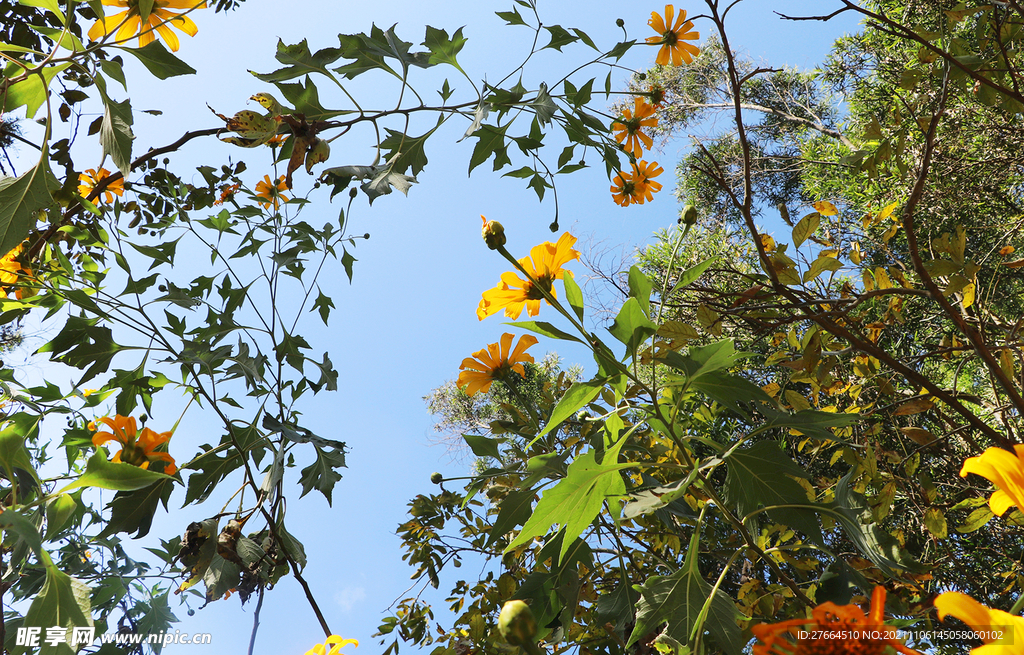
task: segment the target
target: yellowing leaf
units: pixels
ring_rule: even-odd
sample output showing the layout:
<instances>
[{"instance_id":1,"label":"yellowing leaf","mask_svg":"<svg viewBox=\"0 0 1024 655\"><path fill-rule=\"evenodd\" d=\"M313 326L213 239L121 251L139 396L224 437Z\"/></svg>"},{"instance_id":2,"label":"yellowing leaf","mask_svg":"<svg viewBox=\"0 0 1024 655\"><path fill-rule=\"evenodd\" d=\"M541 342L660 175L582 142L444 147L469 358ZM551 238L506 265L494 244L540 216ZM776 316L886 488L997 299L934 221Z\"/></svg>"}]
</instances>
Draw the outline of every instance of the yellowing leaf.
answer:
<instances>
[{"instance_id":1,"label":"yellowing leaf","mask_svg":"<svg viewBox=\"0 0 1024 655\"><path fill-rule=\"evenodd\" d=\"M722 325L717 312L706 305L701 304L697 309L696 314L697 319L703 327L716 336L721 336L722 330Z\"/></svg>"},{"instance_id":2,"label":"yellowing leaf","mask_svg":"<svg viewBox=\"0 0 1024 655\"><path fill-rule=\"evenodd\" d=\"M859 265L862 261L862 254L860 250L859 242L853 242L849 257L852 262Z\"/></svg>"},{"instance_id":3,"label":"yellowing leaf","mask_svg":"<svg viewBox=\"0 0 1024 655\"><path fill-rule=\"evenodd\" d=\"M937 439L937 436L927 430L916 427L904 427L899 429L904 435L920 445L928 445Z\"/></svg>"},{"instance_id":4,"label":"yellowing leaf","mask_svg":"<svg viewBox=\"0 0 1024 655\"><path fill-rule=\"evenodd\" d=\"M1012 380L1014 377L1014 366L1012 353L1009 348L1003 348L1000 353L1000 367L1005 375Z\"/></svg>"},{"instance_id":5,"label":"yellowing leaf","mask_svg":"<svg viewBox=\"0 0 1024 655\"><path fill-rule=\"evenodd\" d=\"M881 210L878 215L877 219L880 221L885 219L891 216L896 207L899 205L899 201L891 203Z\"/></svg>"},{"instance_id":6,"label":"yellowing leaf","mask_svg":"<svg viewBox=\"0 0 1024 655\"><path fill-rule=\"evenodd\" d=\"M900 405L893 413L894 416L912 415L920 413L930 409L935 405L932 401L925 397L918 397Z\"/></svg>"},{"instance_id":7,"label":"yellowing leaf","mask_svg":"<svg viewBox=\"0 0 1024 655\"><path fill-rule=\"evenodd\" d=\"M892 288L892 283L885 269L877 266L874 273L876 283L879 289L883 290Z\"/></svg>"},{"instance_id":8,"label":"yellowing leaf","mask_svg":"<svg viewBox=\"0 0 1024 655\"><path fill-rule=\"evenodd\" d=\"M974 283L969 283L962 288L962 300L961 302L964 309L968 308L974 304L976 292L976 287Z\"/></svg>"},{"instance_id":9,"label":"yellowing leaf","mask_svg":"<svg viewBox=\"0 0 1024 655\"><path fill-rule=\"evenodd\" d=\"M945 517L940 509L932 507L926 510L924 517L925 524L928 529L936 539L945 539L948 533L948 527Z\"/></svg>"},{"instance_id":10,"label":"yellowing leaf","mask_svg":"<svg viewBox=\"0 0 1024 655\"><path fill-rule=\"evenodd\" d=\"M792 390L786 390L784 393L785 400L794 410L799 411L807 410L811 408L810 404L799 392Z\"/></svg>"},{"instance_id":11,"label":"yellowing leaf","mask_svg":"<svg viewBox=\"0 0 1024 655\"><path fill-rule=\"evenodd\" d=\"M830 271L835 272L842 268L842 264L839 260L826 256L820 256L813 261L810 269L803 275L803 282L808 282L816 278L822 273L826 271Z\"/></svg>"},{"instance_id":12,"label":"yellowing leaf","mask_svg":"<svg viewBox=\"0 0 1024 655\"><path fill-rule=\"evenodd\" d=\"M767 252L772 252L776 249L776 245L775 240L771 236L763 233L760 237L762 245Z\"/></svg>"},{"instance_id":13,"label":"yellowing leaf","mask_svg":"<svg viewBox=\"0 0 1024 655\"><path fill-rule=\"evenodd\" d=\"M823 216L833 216L838 214L837 208L831 203L827 201L820 201L813 203L813 207Z\"/></svg>"},{"instance_id":14,"label":"yellowing leaf","mask_svg":"<svg viewBox=\"0 0 1024 655\"><path fill-rule=\"evenodd\" d=\"M796 225L793 229L792 235L794 242L794 246L798 248L811 235L816 231L820 224L820 220L821 214L817 212L804 216Z\"/></svg>"}]
</instances>

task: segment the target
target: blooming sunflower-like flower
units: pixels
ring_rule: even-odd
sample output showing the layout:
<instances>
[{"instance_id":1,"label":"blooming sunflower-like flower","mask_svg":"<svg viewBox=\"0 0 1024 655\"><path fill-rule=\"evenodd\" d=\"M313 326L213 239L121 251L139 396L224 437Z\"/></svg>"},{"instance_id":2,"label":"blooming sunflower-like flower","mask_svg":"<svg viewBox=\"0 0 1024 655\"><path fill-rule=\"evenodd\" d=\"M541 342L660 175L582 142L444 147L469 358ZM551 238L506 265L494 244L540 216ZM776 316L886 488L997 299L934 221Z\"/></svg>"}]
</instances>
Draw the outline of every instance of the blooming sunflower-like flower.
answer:
<instances>
[{"instance_id":1,"label":"blooming sunflower-like flower","mask_svg":"<svg viewBox=\"0 0 1024 655\"><path fill-rule=\"evenodd\" d=\"M331 635L325 640L324 644L316 644L303 655L341 655L341 650L345 645L352 644L358 648L359 642L355 639L344 639L337 635Z\"/></svg>"},{"instance_id":2,"label":"blooming sunflower-like flower","mask_svg":"<svg viewBox=\"0 0 1024 655\"><path fill-rule=\"evenodd\" d=\"M96 186L111 175L107 169L101 168L98 173L95 169L88 169L79 176L79 184L78 189L79 195L87 198ZM123 178L118 178L107 185L102 192L101 196L104 203L112 203L114 195L122 196L124 191Z\"/></svg>"},{"instance_id":3,"label":"blooming sunflower-like flower","mask_svg":"<svg viewBox=\"0 0 1024 655\"><path fill-rule=\"evenodd\" d=\"M540 302L546 292L554 296L553 282L572 272L563 270L562 266L574 259L579 259L579 252L572 248L578 239L566 232L554 244L547 242L534 247L528 257L520 259L519 263L531 279L522 280L516 272L509 271L502 274L501 281L497 287L484 292L477 310L478 319L482 320L504 309L507 317L517 319L525 306L530 317L539 314Z\"/></svg>"},{"instance_id":4,"label":"blooming sunflower-like flower","mask_svg":"<svg viewBox=\"0 0 1024 655\"><path fill-rule=\"evenodd\" d=\"M661 190L662 185L652 179L662 174L664 171L657 162L638 161L633 165L634 169L632 176L635 186L635 193L640 197L635 201L642 205L645 201L653 201L653 194Z\"/></svg>"},{"instance_id":5,"label":"blooming sunflower-like flower","mask_svg":"<svg viewBox=\"0 0 1024 655\"><path fill-rule=\"evenodd\" d=\"M1016 506L1024 511L1024 446L1018 444L1015 448L1015 454L1003 449L994 447L987 449L982 455L966 459L960 473L963 478L972 472L989 480L998 488L989 499L990 510L1000 517L1011 507Z\"/></svg>"},{"instance_id":6,"label":"blooming sunflower-like flower","mask_svg":"<svg viewBox=\"0 0 1024 655\"><path fill-rule=\"evenodd\" d=\"M263 181L258 182L255 189L257 198L262 198L267 201L258 201L260 205L268 208L273 207L276 212L281 202L290 199L281 192L288 189L284 176L279 177L276 181L271 181L269 175L265 175Z\"/></svg>"},{"instance_id":7,"label":"blooming sunflower-like flower","mask_svg":"<svg viewBox=\"0 0 1024 655\"><path fill-rule=\"evenodd\" d=\"M32 271L20 260L25 247L27 241L20 244L0 258L0 293L7 294L14 290L16 296L20 301L27 293L35 293L24 287L18 286L13 289L11 287L23 281L34 277Z\"/></svg>"},{"instance_id":8,"label":"blooming sunflower-like flower","mask_svg":"<svg viewBox=\"0 0 1024 655\"><path fill-rule=\"evenodd\" d=\"M624 146L625 151L638 158L643 154L642 143L645 148L650 149L653 143L652 138L643 132L643 128L652 128L657 126L658 118L654 116L655 110L654 105L647 103L642 97L636 97L634 110L624 109L622 118L612 123L612 129L615 133L615 140Z\"/></svg>"},{"instance_id":9,"label":"blooming sunflower-like flower","mask_svg":"<svg viewBox=\"0 0 1024 655\"><path fill-rule=\"evenodd\" d=\"M631 204L642 203L644 200L635 182L631 173L619 171L613 179L613 183L610 189L614 202L625 208Z\"/></svg>"},{"instance_id":10,"label":"blooming sunflower-like flower","mask_svg":"<svg viewBox=\"0 0 1024 655\"><path fill-rule=\"evenodd\" d=\"M865 615L862 609L854 605L839 606L829 601L812 609L812 617L793 619L773 624L752 625L751 632L761 643L753 646L753 655L883 655L891 648L905 655L921 655L916 651L908 648L895 639L896 630L883 625L886 590L881 586L874 588L869 614ZM803 639L797 638L801 631L811 634Z\"/></svg>"},{"instance_id":11,"label":"blooming sunflower-like flower","mask_svg":"<svg viewBox=\"0 0 1024 655\"><path fill-rule=\"evenodd\" d=\"M172 26L190 36L194 36L199 31L194 22L186 16L168 10L168 8L189 10L195 8L206 8L206 2L194 0L154 0L147 23L143 25L137 0L101 0L102 5L125 8L127 10L108 17L101 17L88 31L89 38L96 42L116 29L115 42L120 43L130 40L138 34L140 47L144 47L155 40L154 31L166 42L171 51L177 51L180 45L178 37L168 26Z\"/></svg>"},{"instance_id":12,"label":"blooming sunflower-like flower","mask_svg":"<svg viewBox=\"0 0 1024 655\"><path fill-rule=\"evenodd\" d=\"M105 417L97 419L111 430L101 432L94 422L89 424L89 429L97 432L91 440L96 447L115 440L122 445L122 449L115 454L111 461L117 463L127 463L147 470L151 463L157 461L164 462L163 472L172 476L177 469L174 459L166 452L158 451L157 448L167 443L172 436L172 432L158 433L148 428L143 428L139 434L135 418L117 415L113 418Z\"/></svg>"},{"instance_id":13,"label":"blooming sunflower-like flower","mask_svg":"<svg viewBox=\"0 0 1024 655\"><path fill-rule=\"evenodd\" d=\"M523 335L514 349L509 353L515 335L505 332L498 343L489 344L486 348L474 353L471 358L465 358L459 368L463 371L459 374L456 385L468 395L472 396L481 391L486 393L494 380L505 380L513 371L525 379L524 362L534 363L533 356L525 352L530 347L538 343L538 339L530 335Z\"/></svg>"},{"instance_id":14,"label":"blooming sunflower-like flower","mask_svg":"<svg viewBox=\"0 0 1024 655\"><path fill-rule=\"evenodd\" d=\"M664 19L657 12L653 12L648 24L660 36L648 37L645 41L650 45L662 45L656 57L656 64L667 65L671 59L672 66L680 66L684 60L687 64L692 63L694 57L699 54L699 48L684 41L689 40L696 40L700 38L699 32L691 31L694 23L686 20L686 11L682 9L673 24L673 19L675 11L673 5L666 5Z\"/></svg>"},{"instance_id":15,"label":"blooming sunflower-like flower","mask_svg":"<svg viewBox=\"0 0 1024 655\"><path fill-rule=\"evenodd\" d=\"M952 615L970 626L986 644L971 651L972 655L1017 655L1024 652L1024 618L1003 611L990 609L967 595L957 592L944 592L933 601L941 620L948 615ZM995 634L1001 633L1001 639L995 640L989 638Z\"/></svg>"}]
</instances>

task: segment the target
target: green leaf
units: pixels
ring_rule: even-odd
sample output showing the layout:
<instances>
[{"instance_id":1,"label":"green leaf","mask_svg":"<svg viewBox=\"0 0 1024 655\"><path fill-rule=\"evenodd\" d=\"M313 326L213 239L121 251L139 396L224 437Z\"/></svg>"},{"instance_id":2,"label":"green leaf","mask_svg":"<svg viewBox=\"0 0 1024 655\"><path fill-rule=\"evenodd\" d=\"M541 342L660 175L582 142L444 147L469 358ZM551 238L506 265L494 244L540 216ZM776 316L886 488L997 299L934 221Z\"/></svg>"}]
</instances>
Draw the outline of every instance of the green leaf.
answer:
<instances>
[{"instance_id":1,"label":"green leaf","mask_svg":"<svg viewBox=\"0 0 1024 655\"><path fill-rule=\"evenodd\" d=\"M103 148L104 155L109 155L116 166L126 176L130 173L132 142L135 137L132 131L133 118L129 99L118 103L105 98L104 107L104 114L100 130L100 142Z\"/></svg>"},{"instance_id":2,"label":"green leaf","mask_svg":"<svg viewBox=\"0 0 1024 655\"><path fill-rule=\"evenodd\" d=\"M309 121L325 120L351 112L344 110L329 110L323 107L319 99L318 89L308 75L303 82L289 83L277 82L276 86L281 90L282 94L295 108L295 112L304 115ZM277 130L276 125L272 129Z\"/></svg>"},{"instance_id":3,"label":"green leaf","mask_svg":"<svg viewBox=\"0 0 1024 655\"><path fill-rule=\"evenodd\" d=\"M506 553L536 537L546 534L554 523L564 526L563 542L558 561L563 558L569 546L597 516L606 500L610 502L626 493L626 487L619 471L634 464L609 462L602 464L596 463L596 451L590 450L578 457L569 467L565 478L544 494L518 536L504 549Z\"/></svg>"},{"instance_id":4,"label":"green leaf","mask_svg":"<svg viewBox=\"0 0 1024 655\"><path fill-rule=\"evenodd\" d=\"M963 266L958 265L951 261L939 259L934 259L924 263L925 268L929 274L934 277L941 276L950 276L963 270Z\"/></svg>"},{"instance_id":5,"label":"green leaf","mask_svg":"<svg viewBox=\"0 0 1024 655\"><path fill-rule=\"evenodd\" d=\"M506 21L507 25L528 25L516 9L513 7L511 12L495 12L498 17Z\"/></svg>"},{"instance_id":6,"label":"green leaf","mask_svg":"<svg viewBox=\"0 0 1024 655\"><path fill-rule=\"evenodd\" d=\"M426 141L440 126L444 122L440 118L435 127L419 137L410 136L401 132L386 128L387 137L380 144L384 152L384 157L394 171L398 173L404 173L411 168L413 175L418 175L428 162L424 148Z\"/></svg>"},{"instance_id":7,"label":"green leaf","mask_svg":"<svg viewBox=\"0 0 1024 655\"><path fill-rule=\"evenodd\" d=\"M65 628L68 632L66 636L70 636L71 630L76 627L88 627L93 625L89 598L91 591L89 587L59 570L53 563L48 554L43 553L41 558L45 566L45 582L26 612L23 626L47 629L55 626ZM50 645L43 640L39 655L70 655L74 652L68 642ZM29 651L23 646L16 646L11 653L21 655Z\"/></svg>"},{"instance_id":8,"label":"green leaf","mask_svg":"<svg viewBox=\"0 0 1024 655\"><path fill-rule=\"evenodd\" d=\"M663 634L681 643L688 643L691 633L697 625L702 610L712 591L712 586L705 581L696 566L696 547L691 547L687 552L687 557L682 568L669 576L652 576L641 586L635 588L642 594L636 605L636 622L627 644L627 648L656 629L660 624L666 624ZM736 622L740 617L733 603L720 591L716 591L712 598L705 625L718 647L731 655L740 655L746 643Z\"/></svg>"},{"instance_id":9,"label":"green leaf","mask_svg":"<svg viewBox=\"0 0 1024 655\"><path fill-rule=\"evenodd\" d=\"M531 444L545 435L575 413L581 408L595 398L604 386L606 381L602 379L596 379L582 383L574 383L561 398L553 410L547 423Z\"/></svg>"},{"instance_id":10,"label":"green leaf","mask_svg":"<svg viewBox=\"0 0 1024 655\"><path fill-rule=\"evenodd\" d=\"M264 74L252 73L256 78L266 82L276 82L291 79L314 72L318 72L331 77L327 67L341 57L344 52L339 48L325 48L312 55L304 38L300 43L292 45L286 45L283 41L279 40L275 57L281 63L287 66L271 73Z\"/></svg>"},{"instance_id":11,"label":"green leaf","mask_svg":"<svg viewBox=\"0 0 1024 655\"><path fill-rule=\"evenodd\" d=\"M66 69L71 64L63 63L53 66L48 66L42 69L39 74L34 74L23 80L7 88L3 103L5 112L9 112L22 106L26 106L26 117L30 119L34 117L40 107L45 103L50 82L56 75ZM13 76L20 68L12 68L13 64L4 71L7 76Z\"/></svg>"},{"instance_id":12,"label":"green leaf","mask_svg":"<svg viewBox=\"0 0 1024 655\"><path fill-rule=\"evenodd\" d=\"M92 487L120 491L131 491L145 488L163 480L174 480L169 476L125 463L115 463L108 461L105 449L99 448L88 460L85 473L79 479L63 488L57 493L65 493L71 490L86 487Z\"/></svg>"},{"instance_id":13,"label":"green leaf","mask_svg":"<svg viewBox=\"0 0 1024 655\"><path fill-rule=\"evenodd\" d=\"M518 526L525 524L530 519L534 498L537 491L531 488L513 490L501 501L498 514L489 531L489 536L485 548L490 548L497 540L511 531Z\"/></svg>"},{"instance_id":14,"label":"green leaf","mask_svg":"<svg viewBox=\"0 0 1024 655\"><path fill-rule=\"evenodd\" d=\"M72 52L82 52L85 48L80 39L71 32L66 31L62 29L51 28L35 25L29 25L33 30L46 37L62 48Z\"/></svg>"},{"instance_id":15,"label":"green leaf","mask_svg":"<svg viewBox=\"0 0 1024 655\"><path fill-rule=\"evenodd\" d=\"M622 582L612 592L601 595L595 605L596 616L601 623L612 623L617 634L622 638L626 627L633 621L634 613L634 606L639 599L639 594L627 583Z\"/></svg>"},{"instance_id":16,"label":"green leaf","mask_svg":"<svg viewBox=\"0 0 1024 655\"><path fill-rule=\"evenodd\" d=\"M685 495L697 474L697 470L695 467L688 476L672 485L657 487L653 489L646 489L637 493L630 494L631 501L623 507L622 519L631 519L655 512L673 503Z\"/></svg>"},{"instance_id":17,"label":"green leaf","mask_svg":"<svg viewBox=\"0 0 1024 655\"><path fill-rule=\"evenodd\" d=\"M672 358L665 359L667 364L684 372L690 380L691 384L704 375L717 371L730 368L740 360L748 356L748 353L736 352L733 339L725 339L702 347L690 347L687 356L678 359Z\"/></svg>"},{"instance_id":18,"label":"green leaf","mask_svg":"<svg viewBox=\"0 0 1024 655\"><path fill-rule=\"evenodd\" d=\"M770 406L762 405L759 409L768 420L762 423L756 428L755 432L759 432L776 427L786 427L795 428L805 435L828 440L833 440L836 436L827 428L838 427L846 427L854 424L861 420L860 414L833 413L816 410L802 410L792 414L783 411L779 411Z\"/></svg>"},{"instance_id":19,"label":"green leaf","mask_svg":"<svg viewBox=\"0 0 1024 655\"><path fill-rule=\"evenodd\" d=\"M507 153L507 147L505 141L505 134L509 124L499 127L484 124L473 132L471 136L476 137L478 141L471 156L469 167L469 173L493 155L494 159L493 170L497 171L504 166L511 163Z\"/></svg>"},{"instance_id":20,"label":"green leaf","mask_svg":"<svg viewBox=\"0 0 1024 655\"><path fill-rule=\"evenodd\" d=\"M314 302L310 311L318 310L324 324L326 327L328 324L328 320L331 309L335 308L335 306L330 298L323 294L321 290L318 287L318 295Z\"/></svg>"},{"instance_id":21,"label":"green leaf","mask_svg":"<svg viewBox=\"0 0 1024 655\"><path fill-rule=\"evenodd\" d=\"M628 275L628 284L630 297L635 298L646 316L650 317L650 297L652 289L652 283L637 266L633 265L630 269Z\"/></svg>"},{"instance_id":22,"label":"green leaf","mask_svg":"<svg viewBox=\"0 0 1024 655\"><path fill-rule=\"evenodd\" d=\"M174 487L174 480L165 479L142 489L118 492L109 504L110 518L98 538L105 538L118 533L136 533L131 537L135 539L145 536L149 531L161 502L167 510L167 504Z\"/></svg>"},{"instance_id":23,"label":"green leaf","mask_svg":"<svg viewBox=\"0 0 1024 655\"><path fill-rule=\"evenodd\" d=\"M0 465L8 480L17 480L17 469L29 473L38 484L38 477L30 459L30 455L24 444L25 440L23 427L15 425L10 425L0 432Z\"/></svg>"},{"instance_id":24,"label":"green leaf","mask_svg":"<svg viewBox=\"0 0 1024 655\"><path fill-rule=\"evenodd\" d=\"M670 296L694 282L714 263L720 258L716 256L703 261L683 272L670 292Z\"/></svg>"},{"instance_id":25,"label":"green leaf","mask_svg":"<svg viewBox=\"0 0 1024 655\"><path fill-rule=\"evenodd\" d=\"M799 248L808 237L814 234L820 224L821 215L817 212L813 212L803 217L793 228L792 235L794 242L794 247Z\"/></svg>"},{"instance_id":26,"label":"green leaf","mask_svg":"<svg viewBox=\"0 0 1024 655\"><path fill-rule=\"evenodd\" d=\"M56 205L50 193L60 188L60 184L48 168L48 155L45 151L37 165L16 178L0 178L0 251L6 254L22 243L38 220L46 217L40 213Z\"/></svg>"},{"instance_id":27,"label":"green leaf","mask_svg":"<svg viewBox=\"0 0 1024 655\"><path fill-rule=\"evenodd\" d=\"M537 120L541 126L545 126L550 123L557 110L557 106L549 94L546 83L541 82L535 99L531 104L536 114Z\"/></svg>"},{"instance_id":28,"label":"green leaf","mask_svg":"<svg viewBox=\"0 0 1024 655\"><path fill-rule=\"evenodd\" d=\"M727 458L728 468L725 486L726 497L736 505L741 516L749 515L761 506L788 505L792 504L807 505L808 501L804 488L788 476L807 478L808 474L781 450L777 442L770 440L756 443L751 448L734 450ZM817 516L806 508L782 508L769 510L767 514L771 520L799 530L820 545L824 544Z\"/></svg>"},{"instance_id":29,"label":"green leaf","mask_svg":"<svg viewBox=\"0 0 1024 655\"><path fill-rule=\"evenodd\" d=\"M581 38L571 34L559 25L543 26L549 33L551 37L549 43L542 49L552 48L561 52L561 48L566 45L573 43Z\"/></svg>"},{"instance_id":30,"label":"green leaf","mask_svg":"<svg viewBox=\"0 0 1024 655\"><path fill-rule=\"evenodd\" d=\"M429 63L433 65L443 63L449 64L460 69L456 57L464 46L467 40L462 33L463 28L459 28L450 38L445 30L427 26L425 40L423 44L430 52Z\"/></svg>"},{"instance_id":31,"label":"green leaf","mask_svg":"<svg viewBox=\"0 0 1024 655\"><path fill-rule=\"evenodd\" d=\"M550 338L573 341L580 343L584 343L581 339L565 332L556 327L550 323L541 321L524 321L520 322L511 322L506 324L508 325L524 329Z\"/></svg>"},{"instance_id":32,"label":"green leaf","mask_svg":"<svg viewBox=\"0 0 1024 655\"><path fill-rule=\"evenodd\" d=\"M46 505L46 524L47 528L45 536L47 540L52 540L66 525L78 508L78 503L72 495L68 494L60 494Z\"/></svg>"},{"instance_id":33,"label":"green leaf","mask_svg":"<svg viewBox=\"0 0 1024 655\"><path fill-rule=\"evenodd\" d=\"M480 435L466 434L461 435L476 457L490 457L500 461L501 457L498 446L503 440Z\"/></svg>"},{"instance_id":34,"label":"green leaf","mask_svg":"<svg viewBox=\"0 0 1024 655\"><path fill-rule=\"evenodd\" d=\"M813 261L810 268L803 276L803 282L806 283L816 278L824 272L829 271L835 272L842 268L842 264L839 260L829 256L821 255Z\"/></svg>"},{"instance_id":35,"label":"green leaf","mask_svg":"<svg viewBox=\"0 0 1024 655\"><path fill-rule=\"evenodd\" d=\"M623 305L609 331L614 337L627 346L627 354L634 353L641 343L657 331L657 325L650 320L638 301L635 297L631 297Z\"/></svg>"},{"instance_id":36,"label":"green leaf","mask_svg":"<svg viewBox=\"0 0 1024 655\"><path fill-rule=\"evenodd\" d=\"M36 526L28 519L21 514L18 510L12 509L7 509L0 513L0 526L6 531L15 533L20 539L24 541L37 557L42 555L42 539Z\"/></svg>"},{"instance_id":37,"label":"green leaf","mask_svg":"<svg viewBox=\"0 0 1024 655\"><path fill-rule=\"evenodd\" d=\"M19 4L26 6L44 8L55 14L62 24L66 24L66 18L59 8L59 4L57 0L18 0Z\"/></svg>"},{"instance_id":38,"label":"green leaf","mask_svg":"<svg viewBox=\"0 0 1024 655\"><path fill-rule=\"evenodd\" d=\"M722 371L713 371L704 374L690 382L690 387L701 391L717 402L727 407L741 416L749 418L751 409L760 409L762 404L770 404L774 402L770 396L759 387L742 377Z\"/></svg>"},{"instance_id":39,"label":"green leaf","mask_svg":"<svg viewBox=\"0 0 1024 655\"><path fill-rule=\"evenodd\" d=\"M565 291L567 301L581 322L584 318L584 301L581 289L576 282L572 273L567 271L562 280Z\"/></svg>"},{"instance_id":40,"label":"green leaf","mask_svg":"<svg viewBox=\"0 0 1024 655\"><path fill-rule=\"evenodd\" d=\"M177 76L195 74L196 70L168 51L159 40L154 40L141 48L124 48L124 50L136 57L155 77L162 80ZM124 82L123 76L119 81Z\"/></svg>"},{"instance_id":41,"label":"green leaf","mask_svg":"<svg viewBox=\"0 0 1024 655\"><path fill-rule=\"evenodd\" d=\"M836 511L832 516L842 524L848 536L863 554L888 576L896 576L895 571L913 566L912 561L907 563L909 557L902 553L897 542L888 533L881 530L873 518L871 509L862 495L853 491L850 485L859 469L855 467L837 483L834 502L829 506Z\"/></svg>"},{"instance_id":42,"label":"green leaf","mask_svg":"<svg viewBox=\"0 0 1024 655\"><path fill-rule=\"evenodd\" d=\"M109 328L96 325L98 319L88 319L78 316L71 316L66 321L60 333L49 342L41 347L38 352L54 352L54 359L80 369L88 368L82 379L83 382L106 371L114 355L121 350L121 346L116 343Z\"/></svg>"},{"instance_id":43,"label":"green leaf","mask_svg":"<svg viewBox=\"0 0 1024 655\"><path fill-rule=\"evenodd\" d=\"M974 532L985 526L994 516L994 515L988 506L977 507L969 516L955 528L958 533L969 533Z\"/></svg>"},{"instance_id":44,"label":"green leaf","mask_svg":"<svg viewBox=\"0 0 1024 655\"><path fill-rule=\"evenodd\" d=\"M335 469L345 467L345 453L343 449L321 448L318 444L313 444L316 451L316 461L301 471L300 482L303 490L300 497L304 496L314 488L322 493L331 505L332 501L332 492L335 485L342 477Z\"/></svg>"}]
</instances>

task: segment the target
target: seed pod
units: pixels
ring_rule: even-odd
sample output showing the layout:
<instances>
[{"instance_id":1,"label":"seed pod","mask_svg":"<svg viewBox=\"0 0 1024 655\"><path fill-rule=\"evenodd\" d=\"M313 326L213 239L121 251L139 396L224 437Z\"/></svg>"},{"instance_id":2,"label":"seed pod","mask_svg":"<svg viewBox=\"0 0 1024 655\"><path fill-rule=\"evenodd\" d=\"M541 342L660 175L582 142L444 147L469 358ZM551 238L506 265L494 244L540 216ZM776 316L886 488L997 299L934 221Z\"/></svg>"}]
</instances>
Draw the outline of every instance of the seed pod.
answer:
<instances>
[{"instance_id":1,"label":"seed pod","mask_svg":"<svg viewBox=\"0 0 1024 655\"><path fill-rule=\"evenodd\" d=\"M536 620L527 604L521 600L512 600L505 603L500 613L497 626L500 635L510 644L516 646L523 646L533 643L537 630Z\"/></svg>"}]
</instances>

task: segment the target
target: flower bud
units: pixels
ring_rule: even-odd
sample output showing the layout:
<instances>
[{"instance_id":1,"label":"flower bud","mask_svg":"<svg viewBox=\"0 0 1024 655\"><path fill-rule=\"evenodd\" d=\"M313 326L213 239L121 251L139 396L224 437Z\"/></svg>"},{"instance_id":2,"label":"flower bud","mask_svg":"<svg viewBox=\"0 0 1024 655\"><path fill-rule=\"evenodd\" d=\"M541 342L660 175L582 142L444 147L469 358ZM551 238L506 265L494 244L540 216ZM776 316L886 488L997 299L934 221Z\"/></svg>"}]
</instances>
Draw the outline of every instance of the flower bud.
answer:
<instances>
[{"instance_id":1,"label":"flower bud","mask_svg":"<svg viewBox=\"0 0 1024 655\"><path fill-rule=\"evenodd\" d=\"M624 21L622 18L618 18L616 21L616 25L621 28L624 27Z\"/></svg>"},{"instance_id":2,"label":"flower bud","mask_svg":"<svg viewBox=\"0 0 1024 655\"><path fill-rule=\"evenodd\" d=\"M486 245L489 249L494 250L505 245L506 239L503 226L498 221L489 221L481 215L483 222L482 235Z\"/></svg>"},{"instance_id":3,"label":"flower bud","mask_svg":"<svg viewBox=\"0 0 1024 655\"><path fill-rule=\"evenodd\" d=\"M505 603L500 613L497 626L500 634L510 645L521 646L533 643L537 630L536 621L528 605L523 600L512 600Z\"/></svg>"},{"instance_id":4,"label":"flower bud","mask_svg":"<svg viewBox=\"0 0 1024 655\"><path fill-rule=\"evenodd\" d=\"M443 475L439 472L433 472L430 477L430 481L434 484L440 484L444 481Z\"/></svg>"},{"instance_id":5,"label":"flower bud","mask_svg":"<svg viewBox=\"0 0 1024 655\"><path fill-rule=\"evenodd\" d=\"M330 152L330 147L327 141L317 139L306 153L305 162L305 167L308 174L314 165L324 162L329 158Z\"/></svg>"},{"instance_id":6,"label":"flower bud","mask_svg":"<svg viewBox=\"0 0 1024 655\"><path fill-rule=\"evenodd\" d=\"M691 226L695 224L697 221L698 216L696 206L689 204L685 206L683 211L680 216L680 223Z\"/></svg>"}]
</instances>

